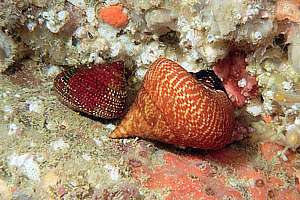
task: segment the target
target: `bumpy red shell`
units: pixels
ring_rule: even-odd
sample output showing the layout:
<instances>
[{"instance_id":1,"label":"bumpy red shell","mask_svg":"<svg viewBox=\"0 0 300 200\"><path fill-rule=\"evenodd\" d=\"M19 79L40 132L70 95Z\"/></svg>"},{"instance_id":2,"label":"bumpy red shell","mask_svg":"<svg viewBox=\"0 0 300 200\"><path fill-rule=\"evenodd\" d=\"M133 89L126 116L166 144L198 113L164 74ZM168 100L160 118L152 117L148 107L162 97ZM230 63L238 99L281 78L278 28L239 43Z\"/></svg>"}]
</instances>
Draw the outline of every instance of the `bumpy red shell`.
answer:
<instances>
[{"instance_id":1,"label":"bumpy red shell","mask_svg":"<svg viewBox=\"0 0 300 200\"><path fill-rule=\"evenodd\" d=\"M150 67L144 79L143 84L134 103L124 118L119 125L109 137L115 138L130 137L136 136L156 140L167 143L182 146L206 149L219 149L232 141L233 131L235 122L234 115L234 108L226 93L222 90L216 90L200 82L183 68L176 63L165 58L158 58Z\"/></svg>"},{"instance_id":2,"label":"bumpy red shell","mask_svg":"<svg viewBox=\"0 0 300 200\"><path fill-rule=\"evenodd\" d=\"M89 67L85 66L64 71L55 78L54 87L62 103L68 106L74 110L83 112L87 114L106 119L118 118L123 115L125 107L126 98L127 94L126 89L126 80L124 74L124 63L120 61L109 64L97 64Z\"/></svg>"}]
</instances>

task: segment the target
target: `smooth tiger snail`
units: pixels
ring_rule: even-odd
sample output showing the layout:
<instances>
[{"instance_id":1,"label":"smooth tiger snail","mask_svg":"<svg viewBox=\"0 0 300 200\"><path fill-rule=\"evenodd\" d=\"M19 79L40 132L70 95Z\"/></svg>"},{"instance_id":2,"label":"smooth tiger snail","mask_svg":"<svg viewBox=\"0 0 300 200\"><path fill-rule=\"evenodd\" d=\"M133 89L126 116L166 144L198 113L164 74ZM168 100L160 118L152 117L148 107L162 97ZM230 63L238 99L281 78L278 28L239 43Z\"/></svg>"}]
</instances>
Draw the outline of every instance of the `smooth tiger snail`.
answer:
<instances>
[{"instance_id":1,"label":"smooth tiger snail","mask_svg":"<svg viewBox=\"0 0 300 200\"><path fill-rule=\"evenodd\" d=\"M233 131L235 125L234 108L222 86L215 87L213 80L208 77L198 76L193 76L178 64L168 59L161 57L152 64L145 76L143 83L133 104L124 118L114 131L110 135L111 138L139 137L154 140L179 146L207 149L218 149L223 147L232 141Z\"/></svg>"}]
</instances>

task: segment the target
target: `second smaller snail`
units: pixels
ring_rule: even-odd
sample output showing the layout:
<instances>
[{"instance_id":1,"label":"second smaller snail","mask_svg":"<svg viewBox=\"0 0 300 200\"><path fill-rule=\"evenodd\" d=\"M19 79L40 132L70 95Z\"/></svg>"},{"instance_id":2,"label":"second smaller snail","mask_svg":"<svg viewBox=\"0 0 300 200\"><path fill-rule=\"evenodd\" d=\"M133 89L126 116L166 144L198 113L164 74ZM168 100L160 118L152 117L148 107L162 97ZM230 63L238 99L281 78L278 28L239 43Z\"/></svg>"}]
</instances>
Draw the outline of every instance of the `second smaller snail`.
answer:
<instances>
[{"instance_id":1,"label":"second smaller snail","mask_svg":"<svg viewBox=\"0 0 300 200\"><path fill-rule=\"evenodd\" d=\"M73 68L64 71L57 76L54 81L54 88L61 102L76 111L82 112L92 116L108 119L118 118L124 114L126 98L127 97L126 84L126 79L124 73L124 65L122 61L106 64L97 64L90 66L82 66L78 68Z\"/></svg>"}]
</instances>

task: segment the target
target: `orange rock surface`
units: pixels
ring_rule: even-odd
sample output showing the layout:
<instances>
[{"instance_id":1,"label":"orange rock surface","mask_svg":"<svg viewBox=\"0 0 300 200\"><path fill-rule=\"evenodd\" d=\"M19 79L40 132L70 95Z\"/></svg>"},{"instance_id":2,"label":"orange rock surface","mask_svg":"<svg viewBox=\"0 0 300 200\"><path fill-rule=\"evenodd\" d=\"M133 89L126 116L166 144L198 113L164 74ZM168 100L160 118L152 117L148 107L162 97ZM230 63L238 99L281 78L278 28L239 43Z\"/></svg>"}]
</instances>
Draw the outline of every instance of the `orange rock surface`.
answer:
<instances>
[{"instance_id":1,"label":"orange rock surface","mask_svg":"<svg viewBox=\"0 0 300 200\"><path fill-rule=\"evenodd\" d=\"M277 0L276 11L276 18L281 21L287 19L293 22L300 22L300 10L299 12L300 1L298 0L279 0L278 2Z\"/></svg>"},{"instance_id":2,"label":"orange rock surface","mask_svg":"<svg viewBox=\"0 0 300 200\"><path fill-rule=\"evenodd\" d=\"M113 6L104 7L99 10L98 17L106 23L116 28L120 28L126 26L128 22L128 17L127 13L125 13L122 5L111 5Z\"/></svg>"},{"instance_id":3,"label":"orange rock surface","mask_svg":"<svg viewBox=\"0 0 300 200\"><path fill-rule=\"evenodd\" d=\"M162 164L155 167L149 167L149 163L145 163L134 167L132 167L133 177L139 181L143 187L153 191L165 191L164 199L168 200L177 199L221 199L225 197L242 200L250 198L253 199L282 199L291 200L300 198L299 185L295 171L295 164L296 160L295 153L289 151L285 153L289 161L284 161L277 156L277 152L283 150L282 146L272 143L261 143L255 152L250 153L248 150L237 149L230 146L218 151L211 151L206 154L184 154L168 152L164 153L162 158L163 160ZM255 157L260 160L255 161ZM142 178L147 176L147 180Z\"/></svg>"}]
</instances>

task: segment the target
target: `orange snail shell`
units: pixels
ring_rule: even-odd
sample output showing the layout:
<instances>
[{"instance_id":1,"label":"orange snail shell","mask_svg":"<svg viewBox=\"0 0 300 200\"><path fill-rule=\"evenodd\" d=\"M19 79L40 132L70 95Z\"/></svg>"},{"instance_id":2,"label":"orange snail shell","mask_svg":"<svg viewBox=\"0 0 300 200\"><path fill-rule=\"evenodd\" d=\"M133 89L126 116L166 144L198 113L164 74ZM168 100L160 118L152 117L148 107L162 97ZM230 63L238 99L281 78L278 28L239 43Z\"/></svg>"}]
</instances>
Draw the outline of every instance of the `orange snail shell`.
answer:
<instances>
[{"instance_id":1,"label":"orange snail shell","mask_svg":"<svg viewBox=\"0 0 300 200\"><path fill-rule=\"evenodd\" d=\"M152 64L146 74L142 85L136 98L134 103L124 118L114 131L110 135L111 138L139 137L176 145L181 146L205 149L216 149L221 148L232 141L233 131L235 123L233 106L227 95L224 91L211 89L197 80L183 68L178 64L168 59L161 57Z\"/></svg>"}]
</instances>

